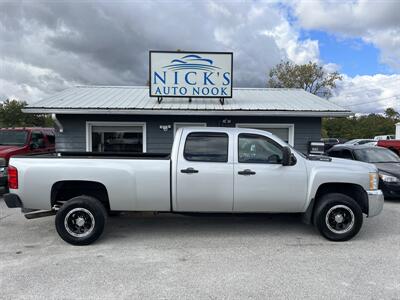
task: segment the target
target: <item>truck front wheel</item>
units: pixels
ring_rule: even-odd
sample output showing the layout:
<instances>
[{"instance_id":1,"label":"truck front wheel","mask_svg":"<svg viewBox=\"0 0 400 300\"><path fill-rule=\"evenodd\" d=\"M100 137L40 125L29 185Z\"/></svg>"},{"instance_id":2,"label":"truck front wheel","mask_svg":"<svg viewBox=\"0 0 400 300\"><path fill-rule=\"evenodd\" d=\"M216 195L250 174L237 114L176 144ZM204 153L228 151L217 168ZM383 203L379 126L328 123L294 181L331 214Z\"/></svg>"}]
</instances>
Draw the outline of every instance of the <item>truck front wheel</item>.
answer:
<instances>
[{"instance_id":1,"label":"truck front wheel","mask_svg":"<svg viewBox=\"0 0 400 300\"><path fill-rule=\"evenodd\" d=\"M322 235L326 238L333 241L347 241L354 237L360 231L363 221L363 216L361 208L354 199L346 195L338 193L331 193L323 196L318 202L314 211L314 224Z\"/></svg>"},{"instance_id":2,"label":"truck front wheel","mask_svg":"<svg viewBox=\"0 0 400 300\"><path fill-rule=\"evenodd\" d=\"M92 243L98 239L102 233L104 229L107 214L106 210L100 201L92 197L86 196L78 196L66 202L59 210L56 215L55 222L57 232L62 239L67 242L74 245L87 245Z\"/></svg>"}]
</instances>

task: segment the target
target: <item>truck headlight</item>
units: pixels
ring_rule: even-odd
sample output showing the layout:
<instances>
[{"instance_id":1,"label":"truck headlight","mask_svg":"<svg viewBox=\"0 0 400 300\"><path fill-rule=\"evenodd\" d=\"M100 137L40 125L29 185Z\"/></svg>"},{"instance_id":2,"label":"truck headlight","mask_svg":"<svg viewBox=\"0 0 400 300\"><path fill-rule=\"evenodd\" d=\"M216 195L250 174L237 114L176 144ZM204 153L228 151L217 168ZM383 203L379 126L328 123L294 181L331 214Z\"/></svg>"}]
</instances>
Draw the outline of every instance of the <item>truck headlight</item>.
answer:
<instances>
[{"instance_id":1,"label":"truck headlight","mask_svg":"<svg viewBox=\"0 0 400 300\"><path fill-rule=\"evenodd\" d=\"M372 190L377 190L378 188L379 178L378 173L374 172L375 173L369 173L369 189Z\"/></svg>"},{"instance_id":2,"label":"truck headlight","mask_svg":"<svg viewBox=\"0 0 400 300\"><path fill-rule=\"evenodd\" d=\"M383 173L379 173L379 177L383 180L382 181L390 183L399 182L399 179L396 177L392 176L388 174Z\"/></svg>"}]
</instances>

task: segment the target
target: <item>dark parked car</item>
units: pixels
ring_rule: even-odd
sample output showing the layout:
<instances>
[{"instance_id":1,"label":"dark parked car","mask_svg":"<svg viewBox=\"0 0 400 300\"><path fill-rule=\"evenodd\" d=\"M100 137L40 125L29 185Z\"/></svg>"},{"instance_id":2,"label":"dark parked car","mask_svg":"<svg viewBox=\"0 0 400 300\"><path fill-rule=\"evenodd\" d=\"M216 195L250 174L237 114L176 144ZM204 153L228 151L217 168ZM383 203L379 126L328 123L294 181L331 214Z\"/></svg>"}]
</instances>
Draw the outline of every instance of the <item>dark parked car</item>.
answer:
<instances>
[{"instance_id":1,"label":"dark parked car","mask_svg":"<svg viewBox=\"0 0 400 300\"><path fill-rule=\"evenodd\" d=\"M376 144L376 141L372 139L352 139L352 140L345 142L345 144L360 145L362 145L370 143L374 143L375 142Z\"/></svg>"},{"instance_id":2,"label":"dark parked car","mask_svg":"<svg viewBox=\"0 0 400 300\"><path fill-rule=\"evenodd\" d=\"M324 142L325 147L324 145L325 152L327 151L334 146L341 143L339 139L335 138L321 138L321 141Z\"/></svg>"},{"instance_id":3,"label":"dark parked car","mask_svg":"<svg viewBox=\"0 0 400 300\"><path fill-rule=\"evenodd\" d=\"M356 160L374 164L378 168L380 180L379 181L379 187L383 192L386 199L400 199L400 157L386 148L367 145L355 145L341 144L333 147L326 153L330 156L333 157Z\"/></svg>"}]
</instances>

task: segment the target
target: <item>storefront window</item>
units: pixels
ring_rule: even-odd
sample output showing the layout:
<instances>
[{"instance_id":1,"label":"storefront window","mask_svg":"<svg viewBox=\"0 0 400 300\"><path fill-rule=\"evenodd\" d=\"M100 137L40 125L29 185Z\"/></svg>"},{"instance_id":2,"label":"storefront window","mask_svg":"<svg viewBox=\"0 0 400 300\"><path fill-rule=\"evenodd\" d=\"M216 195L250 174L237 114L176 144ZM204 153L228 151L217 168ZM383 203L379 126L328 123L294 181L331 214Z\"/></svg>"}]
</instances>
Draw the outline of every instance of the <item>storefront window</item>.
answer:
<instances>
[{"instance_id":1,"label":"storefront window","mask_svg":"<svg viewBox=\"0 0 400 300\"><path fill-rule=\"evenodd\" d=\"M135 152L139 153L143 152L143 127L141 126L92 126L92 152Z\"/></svg>"}]
</instances>

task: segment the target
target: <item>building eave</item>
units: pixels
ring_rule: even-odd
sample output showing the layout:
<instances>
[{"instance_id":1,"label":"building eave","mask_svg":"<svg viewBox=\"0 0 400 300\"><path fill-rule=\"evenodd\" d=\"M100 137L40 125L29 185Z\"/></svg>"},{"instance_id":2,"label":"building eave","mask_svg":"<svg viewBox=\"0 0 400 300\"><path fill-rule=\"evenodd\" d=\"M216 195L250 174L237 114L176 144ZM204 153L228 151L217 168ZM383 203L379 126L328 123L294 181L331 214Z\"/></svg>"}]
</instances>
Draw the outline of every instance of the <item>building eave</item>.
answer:
<instances>
[{"instance_id":1,"label":"building eave","mask_svg":"<svg viewBox=\"0 0 400 300\"><path fill-rule=\"evenodd\" d=\"M203 115L216 116L281 116L290 117L288 116L297 117L347 117L354 114L350 111L298 111L266 110L171 110L135 109L96 109L90 108L86 109L80 108L26 108L22 110L24 113L41 114L89 114L93 115L94 114L137 115L198 115L205 116Z\"/></svg>"}]
</instances>

